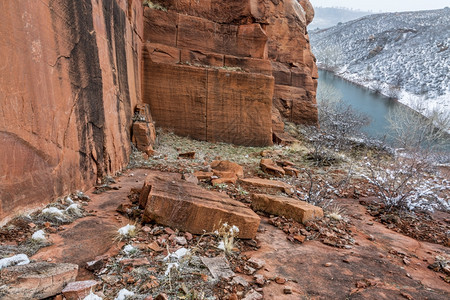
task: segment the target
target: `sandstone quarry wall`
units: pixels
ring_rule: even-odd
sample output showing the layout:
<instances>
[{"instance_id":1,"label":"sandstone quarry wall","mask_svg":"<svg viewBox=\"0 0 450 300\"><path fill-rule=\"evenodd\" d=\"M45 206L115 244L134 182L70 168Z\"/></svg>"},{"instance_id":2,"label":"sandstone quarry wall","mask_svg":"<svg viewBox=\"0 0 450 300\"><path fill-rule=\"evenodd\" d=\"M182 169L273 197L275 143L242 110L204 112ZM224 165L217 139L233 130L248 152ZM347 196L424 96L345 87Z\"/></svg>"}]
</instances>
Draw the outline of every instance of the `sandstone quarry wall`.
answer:
<instances>
[{"instance_id":1,"label":"sandstone quarry wall","mask_svg":"<svg viewBox=\"0 0 450 300\"><path fill-rule=\"evenodd\" d=\"M227 1L209 0L202 1L186 0L154 0L159 8L146 8L144 16L143 100L150 105L155 124L179 134L210 141L221 141L247 145L267 145L271 143L272 132L284 131L280 116L289 121L299 124L317 125L316 91L318 75L314 57L311 52L306 27L315 15L309 0L288 0L284 1L268 0L231 0ZM211 82L216 82L219 74L230 81L211 87ZM274 84L269 81L272 76Z\"/></svg>"},{"instance_id":2,"label":"sandstone quarry wall","mask_svg":"<svg viewBox=\"0 0 450 300\"><path fill-rule=\"evenodd\" d=\"M143 8L141 0L17 0L0 2L0 124L0 224L16 212L41 205L75 190L91 187L100 177L118 172L128 162L133 111L137 104L148 103L157 125L197 139L258 146L272 144L272 133L284 131L282 118L296 123L317 124L315 95L317 84L317 69L309 45L306 26L312 19L314 12L308 0L201 0L153 0L161 9Z\"/></svg>"},{"instance_id":3,"label":"sandstone quarry wall","mask_svg":"<svg viewBox=\"0 0 450 300\"><path fill-rule=\"evenodd\" d=\"M119 170L127 163L130 152L130 130L133 107L141 100L140 84L142 25L142 2L138 0L40 0L17 0L13 1L0 1L0 88L0 223L4 222L6 217L30 207L34 207L74 190L92 186L96 179Z\"/></svg>"}]
</instances>

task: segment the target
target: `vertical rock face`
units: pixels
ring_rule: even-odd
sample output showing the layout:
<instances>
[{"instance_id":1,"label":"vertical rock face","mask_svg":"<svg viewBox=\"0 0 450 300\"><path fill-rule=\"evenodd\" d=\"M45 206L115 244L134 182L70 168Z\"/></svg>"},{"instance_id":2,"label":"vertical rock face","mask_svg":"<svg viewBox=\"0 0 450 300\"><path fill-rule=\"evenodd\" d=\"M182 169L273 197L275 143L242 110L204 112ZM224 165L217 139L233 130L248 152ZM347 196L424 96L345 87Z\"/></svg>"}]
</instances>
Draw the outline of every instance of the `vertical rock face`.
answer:
<instances>
[{"instance_id":1,"label":"vertical rock face","mask_svg":"<svg viewBox=\"0 0 450 300\"><path fill-rule=\"evenodd\" d=\"M268 24L266 27L266 31L269 38L268 52L269 58L272 62L273 72L275 79L275 88L273 101L274 105L285 119L298 124L317 125L318 121L316 95L318 73L315 58L312 54L306 27L312 20L314 16L314 10L308 0L287 0L285 1L267 1L268 3L264 21Z\"/></svg>"},{"instance_id":2,"label":"vertical rock face","mask_svg":"<svg viewBox=\"0 0 450 300\"><path fill-rule=\"evenodd\" d=\"M227 0L154 0L160 9L143 8L141 0L18 0L0 2L0 131L0 224L16 212L39 205L74 190L92 186L96 179L119 170L127 163L130 152L130 132L134 107L143 101L149 104L156 125L171 129L176 133L210 141L220 141L246 145L268 145L272 143L272 132L283 131L282 118L298 123L314 124L318 122L315 101L317 70L310 50L306 27L314 13L308 0ZM151 141L150 128L137 128L135 142L139 136ZM144 73L141 87L141 57Z\"/></svg>"},{"instance_id":3,"label":"vertical rock face","mask_svg":"<svg viewBox=\"0 0 450 300\"><path fill-rule=\"evenodd\" d=\"M317 112L315 96L317 84L317 70L314 57L311 53L306 29L307 23L312 20L314 12L308 0L299 2L295 0L279 1L234 0L226 1L210 0L204 1L182 0L154 0L158 8L146 8L144 16L144 53L143 100L150 105L156 125L172 130L176 133L210 141L221 141L247 145L267 145L272 143L272 131L282 131L283 127L279 120L280 115L291 122L313 125L317 124Z\"/></svg>"},{"instance_id":4,"label":"vertical rock face","mask_svg":"<svg viewBox=\"0 0 450 300\"><path fill-rule=\"evenodd\" d=\"M140 100L140 64L142 28L142 6L140 0L85 0L81 1L63 0L50 0L36 1L0 1L0 16L2 20L0 31L0 120L0 220L16 211L42 203L76 189L82 189L92 185L98 177L120 170L128 160L132 109Z\"/></svg>"}]
</instances>

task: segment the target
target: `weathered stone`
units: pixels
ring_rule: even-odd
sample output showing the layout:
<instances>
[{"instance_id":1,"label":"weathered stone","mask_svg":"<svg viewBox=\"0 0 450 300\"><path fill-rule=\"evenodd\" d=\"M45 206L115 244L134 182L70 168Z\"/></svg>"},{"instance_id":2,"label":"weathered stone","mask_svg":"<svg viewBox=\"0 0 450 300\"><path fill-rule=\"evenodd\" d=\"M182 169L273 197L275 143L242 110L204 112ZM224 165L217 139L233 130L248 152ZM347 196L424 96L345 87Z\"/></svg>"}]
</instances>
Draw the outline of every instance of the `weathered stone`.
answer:
<instances>
[{"instance_id":1,"label":"weathered stone","mask_svg":"<svg viewBox=\"0 0 450 300\"><path fill-rule=\"evenodd\" d=\"M199 66L205 66L224 67L224 55L211 52L202 51L198 50L194 50L182 49L181 52L181 62L187 64L191 64Z\"/></svg>"},{"instance_id":2,"label":"weathered stone","mask_svg":"<svg viewBox=\"0 0 450 300\"><path fill-rule=\"evenodd\" d=\"M137 149L149 155L153 155L153 147L156 137L156 132L153 123L141 122L134 122L132 128L133 132L133 136L132 140Z\"/></svg>"},{"instance_id":3,"label":"weathered stone","mask_svg":"<svg viewBox=\"0 0 450 300\"><path fill-rule=\"evenodd\" d=\"M309 0L301 0L299 1L305 12L306 13L306 17L307 25L309 25L312 21L314 17L315 13L314 9Z\"/></svg>"},{"instance_id":4,"label":"weathered stone","mask_svg":"<svg viewBox=\"0 0 450 300\"><path fill-rule=\"evenodd\" d=\"M2 21L0 51L1 78L0 83L0 105L2 112L0 125L0 223L7 222L6 217L27 209L36 207L76 190L84 190L92 186L99 177L117 172L127 164L131 153L130 132L134 107L140 100L141 39L143 32L143 9L141 1L97 0L75 1L67 0L53 1L49 0L37 1L17 0L13 1L0 1L0 17Z\"/></svg>"},{"instance_id":5,"label":"weathered stone","mask_svg":"<svg viewBox=\"0 0 450 300\"><path fill-rule=\"evenodd\" d=\"M276 133L280 133L284 132L284 129L285 125L280 113L280 111L274 107L272 107L272 130L274 134ZM278 143L275 141L274 139L274 143Z\"/></svg>"},{"instance_id":6,"label":"weathered stone","mask_svg":"<svg viewBox=\"0 0 450 300\"><path fill-rule=\"evenodd\" d=\"M288 184L281 181L270 180L266 179L258 178L247 178L239 180L242 185L243 184L252 186L279 190L289 195L292 195L295 191L294 187Z\"/></svg>"},{"instance_id":7,"label":"weathered stone","mask_svg":"<svg viewBox=\"0 0 450 300\"><path fill-rule=\"evenodd\" d=\"M208 268L214 279L220 279L224 278L227 279L231 279L235 274L231 269L228 260L223 256L219 256L217 257L211 257L213 258L205 257L201 257L201 259L204 265Z\"/></svg>"},{"instance_id":8,"label":"weathered stone","mask_svg":"<svg viewBox=\"0 0 450 300\"><path fill-rule=\"evenodd\" d=\"M263 286L265 284L265 280L264 275L260 274L256 274L254 277L255 283L260 286Z\"/></svg>"},{"instance_id":9,"label":"weathered stone","mask_svg":"<svg viewBox=\"0 0 450 300\"><path fill-rule=\"evenodd\" d=\"M286 294L292 294L293 292L291 287L286 287L283 289L283 293Z\"/></svg>"},{"instance_id":10,"label":"weathered stone","mask_svg":"<svg viewBox=\"0 0 450 300\"><path fill-rule=\"evenodd\" d=\"M247 261L251 264L256 268L259 269L263 268L265 264L265 261L261 259L255 258L251 258Z\"/></svg>"},{"instance_id":11,"label":"weathered stone","mask_svg":"<svg viewBox=\"0 0 450 300\"><path fill-rule=\"evenodd\" d=\"M254 290L252 290L246 294L245 298L242 299L245 300L259 300L264 299L263 295L262 295L256 291Z\"/></svg>"},{"instance_id":12,"label":"weathered stone","mask_svg":"<svg viewBox=\"0 0 450 300\"><path fill-rule=\"evenodd\" d=\"M287 133L278 131L273 133L273 140L275 144L284 145L284 146L293 144L294 143L298 143L299 141Z\"/></svg>"},{"instance_id":13,"label":"weathered stone","mask_svg":"<svg viewBox=\"0 0 450 300\"><path fill-rule=\"evenodd\" d=\"M108 257L107 255L102 255L104 256L95 257L95 259L86 263L86 269L90 270L91 271L97 271L104 267L106 261Z\"/></svg>"},{"instance_id":14,"label":"weathered stone","mask_svg":"<svg viewBox=\"0 0 450 300\"><path fill-rule=\"evenodd\" d=\"M60 293L67 284L74 281L78 273L78 266L73 264L54 264L42 262L25 265L6 268L1 271L0 286L5 285L7 289L3 291L2 299L7 300L17 300L40 299L48 298Z\"/></svg>"},{"instance_id":15,"label":"weathered stone","mask_svg":"<svg viewBox=\"0 0 450 300\"><path fill-rule=\"evenodd\" d=\"M312 205L306 202L295 199L280 196L276 196L259 194L253 194L251 198L252 200L252 208L256 211L262 211L271 214L279 216L283 216L287 218L291 218L298 222L303 223L314 219L323 217L323 212L322 208Z\"/></svg>"},{"instance_id":16,"label":"weathered stone","mask_svg":"<svg viewBox=\"0 0 450 300\"><path fill-rule=\"evenodd\" d=\"M272 114L273 132L282 132L284 127L281 117L296 123L317 124L317 110L314 110L317 81L317 68L311 51L305 25L312 20L314 13L309 1L288 0L277 3L246 0L216 1L199 2L182 0L158 0L157 3L168 9L167 11L145 8L145 39L153 44L158 43L173 47L156 52L152 49L144 49L144 98L151 106L157 125L172 130L179 135L186 135L203 140L229 142L246 145L258 146L271 143L270 130L270 123L266 122L274 105L282 114ZM256 78L254 74L273 75L278 88L274 90L273 82L265 82ZM208 68L206 74L196 78L190 65ZM284 88L296 87L303 97L300 104L296 94L297 90L291 93L282 92ZM181 54L179 69L171 69L167 64L176 64L177 48ZM289 109L282 110L277 106L280 101L288 103ZM161 75L160 68L153 63L166 62L161 68L168 69ZM232 69L245 72L230 72ZM161 82L171 82L167 86ZM251 118L257 114L260 118ZM267 102L267 95L272 99Z\"/></svg>"},{"instance_id":17,"label":"weathered stone","mask_svg":"<svg viewBox=\"0 0 450 300\"><path fill-rule=\"evenodd\" d=\"M275 164L271 159L261 159L260 163L260 167L262 171L273 176L279 177L283 177L285 174L285 173L284 169Z\"/></svg>"},{"instance_id":18,"label":"weathered stone","mask_svg":"<svg viewBox=\"0 0 450 300\"><path fill-rule=\"evenodd\" d=\"M269 60L244 57L240 57L225 55L224 60L224 67L235 67L240 69L246 72L253 73L259 73L271 76L272 74L272 66Z\"/></svg>"},{"instance_id":19,"label":"weathered stone","mask_svg":"<svg viewBox=\"0 0 450 300\"><path fill-rule=\"evenodd\" d=\"M182 58L179 49L174 47L163 44L153 43L147 42L144 46L146 52L148 56L153 62L160 63L179 63Z\"/></svg>"},{"instance_id":20,"label":"weathered stone","mask_svg":"<svg viewBox=\"0 0 450 300\"><path fill-rule=\"evenodd\" d=\"M224 178L217 178L212 180L211 182L213 185L228 184L235 184L237 180L237 177L226 177Z\"/></svg>"},{"instance_id":21,"label":"weathered stone","mask_svg":"<svg viewBox=\"0 0 450 300\"><path fill-rule=\"evenodd\" d=\"M236 277L233 277L232 283L242 285L244 287L248 287L249 285L249 284L243 277L239 276L234 276Z\"/></svg>"},{"instance_id":22,"label":"weathered stone","mask_svg":"<svg viewBox=\"0 0 450 300\"><path fill-rule=\"evenodd\" d=\"M131 265L135 267L140 266L148 265L150 264L147 258L143 257L145 258L138 258L128 259L124 259L119 261L120 265L124 266L129 265Z\"/></svg>"},{"instance_id":23,"label":"weathered stone","mask_svg":"<svg viewBox=\"0 0 450 300\"><path fill-rule=\"evenodd\" d=\"M177 28L178 14L170 11L166 12L159 10L155 9L151 9L146 7L144 11L144 41L154 43L162 44L175 47L177 46Z\"/></svg>"},{"instance_id":24,"label":"weathered stone","mask_svg":"<svg viewBox=\"0 0 450 300\"><path fill-rule=\"evenodd\" d=\"M180 152L179 157L189 159L194 159L196 154L196 152L190 151L192 152L181 153Z\"/></svg>"},{"instance_id":25,"label":"weathered stone","mask_svg":"<svg viewBox=\"0 0 450 300\"><path fill-rule=\"evenodd\" d=\"M233 178L231 177L241 178L244 176L243 167L236 163L228 161L220 161L216 160L211 163L211 167L215 176L227 178Z\"/></svg>"},{"instance_id":26,"label":"weathered stone","mask_svg":"<svg viewBox=\"0 0 450 300\"><path fill-rule=\"evenodd\" d=\"M274 104L276 108L278 108L282 116L288 120L297 124L316 125L318 124L317 104L315 98L311 98L311 95L305 90L301 88L281 85L276 85L274 92Z\"/></svg>"},{"instance_id":27,"label":"weathered stone","mask_svg":"<svg viewBox=\"0 0 450 300\"><path fill-rule=\"evenodd\" d=\"M99 283L98 281L92 280L87 280L85 281L80 281L72 282L68 283L66 287L62 290L62 294L63 294L66 300L76 300L83 299L88 295L89 295L92 290L95 290L95 288Z\"/></svg>"},{"instance_id":28,"label":"weathered stone","mask_svg":"<svg viewBox=\"0 0 450 300\"><path fill-rule=\"evenodd\" d=\"M196 185L197 183L198 185L199 179L194 174L190 173L186 173L182 175L182 179L186 180L185 181Z\"/></svg>"},{"instance_id":29,"label":"weathered stone","mask_svg":"<svg viewBox=\"0 0 450 300\"><path fill-rule=\"evenodd\" d=\"M283 167L283 169L285 172L285 174L290 176L297 177L299 176L299 170L296 169L292 167Z\"/></svg>"},{"instance_id":30,"label":"weathered stone","mask_svg":"<svg viewBox=\"0 0 450 300\"><path fill-rule=\"evenodd\" d=\"M197 172L194 172L194 174L198 179L199 180L208 180L212 178L210 177L214 176L214 173L212 172L197 171L195 171Z\"/></svg>"},{"instance_id":31,"label":"weathered stone","mask_svg":"<svg viewBox=\"0 0 450 300\"><path fill-rule=\"evenodd\" d=\"M219 228L225 222L231 225L235 225L240 229L238 238L254 238L259 225L260 219L255 213L240 202L236 201L221 193L209 191L181 180L181 174L153 172L146 179L145 184L150 187L147 196L147 200L144 207L144 221L151 221L176 228L183 231L187 231L196 234L201 234L205 232L211 232Z\"/></svg>"},{"instance_id":32,"label":"weathered stone","mask_svg":"<svg viewBox=\"0 0 450 300\"><path fill-rule=\"evenodd\" d=\"M237 144L259 146L272 144L271 127L271 113L273 86L273 77L251 73L232 72L224 70L215 70L190 66L153 63L144 51L144 59L145 79L143 85L144 96L145 102L150 104L152 115L157 126L173 130L177 134L192 137L196 139L221 142L229 142Z\"/></svg>"},{"instance_id":33,"label":"weathered stone","mask_svg":"<svg viewBox=\"0 0 450 300\"><path fill-rule=\"evenodd\" d=\"M160 247L156 241L148 245L148 248L156 252L160 252L164 251L164 248Z\"/></svg>"}]
</instances>

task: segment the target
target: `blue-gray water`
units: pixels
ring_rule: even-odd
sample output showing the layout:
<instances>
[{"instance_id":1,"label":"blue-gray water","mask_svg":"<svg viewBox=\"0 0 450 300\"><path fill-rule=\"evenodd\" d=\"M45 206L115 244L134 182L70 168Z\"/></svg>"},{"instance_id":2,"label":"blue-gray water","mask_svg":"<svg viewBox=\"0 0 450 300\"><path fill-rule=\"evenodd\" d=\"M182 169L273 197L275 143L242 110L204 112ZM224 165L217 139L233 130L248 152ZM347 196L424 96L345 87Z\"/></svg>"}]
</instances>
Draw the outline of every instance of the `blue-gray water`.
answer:
<instances>
[{"instance_id":1,"label":"blue-gray water","mask_svg":"<svg viewBox=\"0 0 450 300\"><path fill-rule=\"evenodd\" d=\"M338 93L344 104L350 105L354 110L365 114L371 119L371 123L361 130L369 137L383 140L389 144L394 145L392 136L396 136L391 130L387 117L392 109L400 109L404 111L410 112L412 117L420 118L421 116L408 107L394 100L360 86L356 85L336 76L332 73L324 70L319 70L319 91L323 85L332 86ZM449 136L445 136L445 146L439 146L441 150L446 152L450 151ZM318 105L320 105L320 97L318 97Z\"/></svg>"},{"instance_id":2,"label":"blue-gray water","mask_svg":"<svg viewBox=\"0 0 450 300\"><path fill-rule=\"evenodd\" d=\"M363 128L363 132L369 135L367 136L381 139L385 136L389 136L389 124L386 118L390 110L396 106L402 106L406 109L410 109L405 106L392 99L387 98L382 95L356 85L351 83L336 76L332 73L324 70L319 70L319 85L327 84L334 87L339 93L344 103L351 105L354 110L361 112L369 116L372 122L367 126Z\"/></svg>"}]
</instances>

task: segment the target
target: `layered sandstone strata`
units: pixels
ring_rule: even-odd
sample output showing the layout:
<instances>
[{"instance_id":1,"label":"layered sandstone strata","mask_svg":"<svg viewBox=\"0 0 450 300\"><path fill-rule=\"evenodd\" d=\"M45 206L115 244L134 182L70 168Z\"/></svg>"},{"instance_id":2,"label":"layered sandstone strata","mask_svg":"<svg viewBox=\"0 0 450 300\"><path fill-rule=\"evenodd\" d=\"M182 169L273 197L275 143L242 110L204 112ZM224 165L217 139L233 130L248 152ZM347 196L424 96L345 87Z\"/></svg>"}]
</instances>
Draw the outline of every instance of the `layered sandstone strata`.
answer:
<instances>
[{"instance_id":1,"label":"layered sandstone strata","mask_svg":"<svg viewBox=\"0 0 450 300\"><path fill-rule=\"evenodd\" d=\"M156 125L170 129L177 133L208 141L221 141L247 145L267 145L272 143L272 134L283 130L282 118L298 123L316 124L317 120L315 97L317 70L309 47L306 26L314 14L308 0L231 0L227 1L209 0L158 0L159 9L142 8L142 0L38 0L0 1L0 37L0 186L0 223L7 221L4 217L29 207L35 207L72 191L92 186L97 179L120 170L129 160L133 109L144 99L150 106ZM152 152L145 141L154 140L152 123L136 123L134 142L142 149ZM141 57L145 70L141 82Z\"/></svg>"},{"instance_id":2,"label":"layered sandstone strata","mask_svg":"<svg viewBox=\"0 0 450 300\"><path fill-rule=\"evenodd\" d=\"M20 210L47 202L76 189L82 189L93 185L96 179L119 170L127 163L130 152L130 131L133 107L140 101L140 65L143 9L141 0L57 0L30 1L26 0L0 1L0 17L2 22L0 32L0 222L5 222L4 217Z\"/></svg>"},{"instance_id":3,"label":"layered sandstone strata","mask_svg":"<svg viewBox=\"0 0 450 300\"><path fill-rule=\"evenodd\" d=\"M182 0L154 0L152 6L145 9L144 22L144 53L143 98L150 106L156 125L172 130L176 133L210 141L221 141L247 145L269 145L272 141L272 132L283 132L283 124L279 121L280 114L285 120L310 125L317 124L316 92L317 82L317 70L314 57L311 52L306 27L313 17L314 12L308 0L269 1L239 0L222 1L212 0L204 1Z\"/></svg>"}]
</instances>

